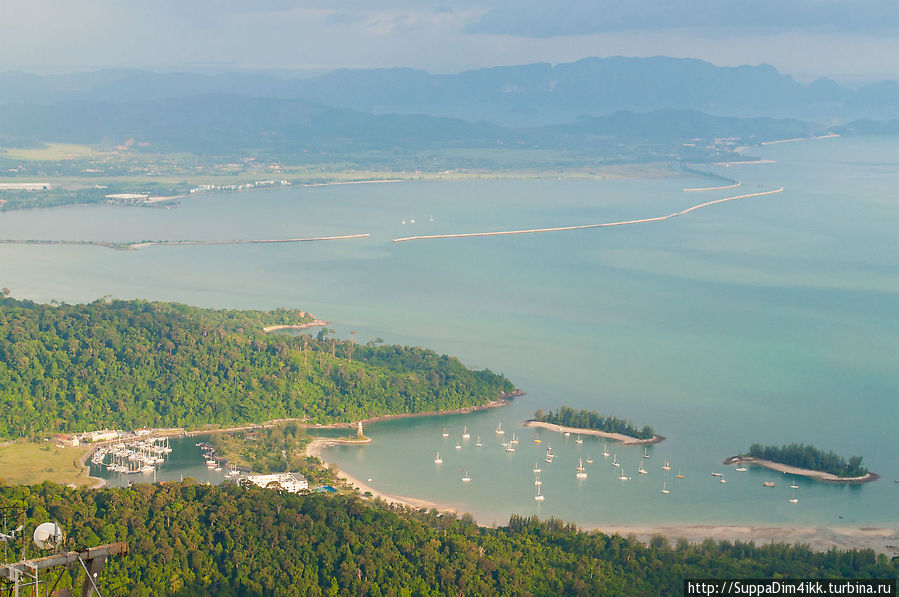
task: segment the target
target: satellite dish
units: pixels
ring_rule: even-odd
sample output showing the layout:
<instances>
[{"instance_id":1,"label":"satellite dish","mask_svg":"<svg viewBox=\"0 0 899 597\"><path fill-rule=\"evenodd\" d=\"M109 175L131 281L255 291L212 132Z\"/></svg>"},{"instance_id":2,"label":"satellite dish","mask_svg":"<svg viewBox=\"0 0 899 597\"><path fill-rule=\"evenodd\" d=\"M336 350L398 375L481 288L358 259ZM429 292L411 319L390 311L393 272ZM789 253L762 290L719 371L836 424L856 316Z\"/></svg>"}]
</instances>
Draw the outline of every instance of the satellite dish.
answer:
<instances>
[{"instance_id":1,"label":"satellite dish","mask_svg":"<svg viewBox=\"0 0 899 597\"><path fill-rule=\"evenodd\" d=\"M62 544L64 537L63 531L57 523L53 522L48 522L40 525L35 529L33 536L33 541L37 548L43 550L51 550L56 549Z\"/></svg>"}]
</instances>

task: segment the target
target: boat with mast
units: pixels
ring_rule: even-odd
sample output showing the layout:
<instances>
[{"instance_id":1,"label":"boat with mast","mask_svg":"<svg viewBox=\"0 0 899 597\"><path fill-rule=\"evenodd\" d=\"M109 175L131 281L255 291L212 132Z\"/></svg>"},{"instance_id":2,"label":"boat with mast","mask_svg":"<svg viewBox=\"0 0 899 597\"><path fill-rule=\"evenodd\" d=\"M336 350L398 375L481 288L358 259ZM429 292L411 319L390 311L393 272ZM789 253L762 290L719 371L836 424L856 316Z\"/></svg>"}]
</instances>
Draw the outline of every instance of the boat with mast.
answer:
<instances>
[{"instance_id":1,"label":"boat with mast","mask_svg":"<svg viewBox=\"0 0 899 597\"><path fill-rule=\"evenodd\" d=\"M613 457L612 466L616 467L620 467L620 463L617 462L617 454L613 454Z\"/></svg>"},{"instance_id":2,"label":"boat with mast","mask_svg":"<svg viewBox=\"0 0 899 597\"><path fill-rule=\"evenodd\" d=\"M648 459L650 457L647 451L647 449L648 448L644 447L644 451L643 456L644 459Z\"/></svg>"},{"instance_id":3,"label":"boat with mast","mask_svg":"<svg viewBox=\"0 0 899 597\"><path fill-rule=\"evenodd\" d=\"M669 461L666 457L664 465L661 468L666 471L670 471L671 468L670 465Z\"/></svg>"},{"instance_id":4,"label":"boat with mast","mask_svg":"<svg viewBox=\"0 0 899 597\"><path fill-rule=\"evenodd\" d=\"M638 467L637 472L642 475L647 475L648 471L644 468L642 461L638 464Z\"/></svg>"},{"instance_id":5,"label":"boat with mast","mask_svg":"<svg viewBox=\"0 0 899 597\"><path fill-rule=\"evenodd\" d=\"M665 483L663 480L663 488L660 490L662 494L670 494L670 490L667 489L666 481Z\"/></svg>"},{"instance_id":6,"label":"boat with mast","mask_svg":"<svg viewBox=\"0 0 899 597\"><path fill-rule=\"evenodd\" d=\"M608 452L606 443L604 441L602 456L605 457L609 457L610 455L610 453Z\"/></svg>"},{"instance_id":7,"label":"boat with mast","mask_svg":"<svg viewBox=\"0 0 899 597\"><path fill-rule=\"evenodd\" d=\"M462 439L468 439L470 438L470 434L467 431L467 425L463 430Z\"/></svg>"},{"instance_id":8,"label":"boat with mast","mask_svg":"<svg viewBox=\"0 0 899 597\"><path fill-rule=\"evenodd\" d=\"M501 435L502 435L506 432L502 429L501 423L500 421L496 429L496 434Z\"/></svg>"},{"instance_id":9,"label":"boat with mast","mask_svg":"<svg viewBox=\"0 0 899 597\"><path fill-rule=\"evenodd\" d=\"M475 446L478 447L483 447L484 445L482 441L481 443L480 436L477 437L477 438L477 440Z\"/></svg>"},{"instance_id":10,"label":"boat with mast","mask_svg":"<svg viewBox=\"0 0 899 597\"><path fill-rule=\"evenodd\" d=\"M579 459L579 464L576 470L576 478L581 479L587 479L587 474L583 465L582 459Z\"/></svg>"},{"instance_id":11,"label":"boat with mast","mask_svg":"<svg viewBox=\"0 0 899 597\"><path fill-rule=\"evenodd\" d=\"M579 434L578 434L576 438L576 443L579 444L583 444L583 440Z\"/></svg>"},{"instance_id":12,"label":"boat with mast","mask_svg":"<svg viewBox=\"0 0 899 597\"><path fill-rule=\"evenodd\" d=\"M542 481L541 481L539 472L536 472L535 474L535 478L534 485L536 486L540 486L542 485Z\"/></svg>"},{"instance_id":13,"label":"boat with mast","mask_svg":"<svg viewBox=\"0 0 899 597\"><path fill-rule=\"evenodd\" d=\"M471 479L467 471L465 471L461 479L461 482L466 483L470 482L472 480Z\"/></svg>"},{"instance_id":14,"label":"boat with mast","mask_svg":"<svg viewBox=\"0 0 899 597\"><path fill-rule=\"evenodd\" d=\"M443 462L439 454L439 452L437 452L434 461L435 464L442 464Z\"/></svg>"},{"instance_id":15,"label":"boat with mast","mask_svg":"<svg viewBox=\"0 0 899 597\"><path fill-rule=\"evenodd\" d=\"M541 486L537 486L537 493L534 498L534 500L540 502L544 501L544 497L541 493Z\"/></svg>"}]
</instances>

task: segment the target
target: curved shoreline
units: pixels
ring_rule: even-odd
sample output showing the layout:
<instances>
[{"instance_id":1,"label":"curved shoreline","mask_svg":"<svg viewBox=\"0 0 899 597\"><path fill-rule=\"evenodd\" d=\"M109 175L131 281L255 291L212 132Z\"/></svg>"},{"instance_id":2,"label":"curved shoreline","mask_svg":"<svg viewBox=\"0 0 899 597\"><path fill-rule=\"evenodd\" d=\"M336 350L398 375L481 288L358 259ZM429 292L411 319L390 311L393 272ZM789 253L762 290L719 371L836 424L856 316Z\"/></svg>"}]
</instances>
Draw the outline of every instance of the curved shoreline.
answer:
<instances>
[{"instance_id":1,"label":"curved shoreline","mask_svg":"<svg viewBox=\"0 0 899 597\"><path fill-rule=\"evenodd\" d=\"M663 221L687 214L693 211L716 204L744 198L768 195L783 192L784 186L774 190L728 197L699 204L667 215L641 219L597 224L580 225L563 227L545 228L517 230L486 232L428 235L406 237L393 239L394 243L406 242L416 240L428 240L454 238L460 238L517 235L550 232L578 230L605 227L621 226Z\"/></svg>"},{"instance_id":2,"label":"curved shoreline","mask_svg":"<svg viewBox=\"0 0 899 597\"><path fill-rule=\"evenodd\" d=\"M620 442L624 445L648 445L660 443L666 439L664 436L656 435L648 439L641 439L623 434L609 432L593 429L569 427L533 420L528 420L523 423L523 427L533 427L542 428L561 433L572 433L584 435L591 435L605 438Z\"/></svg>"},{"instance_id":3,"label":"curved shoreline","mask_svg":"<svg viewBox=\"0 0 899 597\"><path fill-rule=\"evenodd\" d=\"M722 464L726 465L741 464L751 464L761 466L778 472L817 479L823 482L832 483L866 483L875 481L879 479L880 475L870 472L861 477L840 477L831 473L796 467L772 461L764 460L746 456L733 456L724 460Z\"/></svg>"}]
</instances>

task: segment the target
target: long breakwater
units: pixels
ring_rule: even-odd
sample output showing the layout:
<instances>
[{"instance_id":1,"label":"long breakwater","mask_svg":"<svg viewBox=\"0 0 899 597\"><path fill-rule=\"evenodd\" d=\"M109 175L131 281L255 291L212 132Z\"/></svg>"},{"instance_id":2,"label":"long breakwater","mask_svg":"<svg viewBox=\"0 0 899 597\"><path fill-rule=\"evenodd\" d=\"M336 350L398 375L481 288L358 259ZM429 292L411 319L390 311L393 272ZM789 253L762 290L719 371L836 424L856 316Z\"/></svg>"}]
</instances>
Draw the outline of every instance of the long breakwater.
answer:
<instances>
[{"instance_id":1,"label":"long breakwater","mask_svg":"<svg viewBox=\"0 0 899 597\"><path fill-rule=\"evenodd\" d=\"M0 244L57 245L75 245L98 246L123 250L134 250L154 246L212 245L272 244L342 240L366 238L371 234L360 234L302 238L231 240L166 240L133 242L70 240L11 239L0 239Z\"/></svg>"},{"instance_id":2,"label":"long breakwater","mask_svg":"<svg viewBox=\"0 0 899 597\"><path fill-rule=\"evenodd\" d=\"M648 218L605 223L560 227L502 231L468 233L416 236L393 239L395 243L417 240L430 240L437 239L495 236L528 234L576 230L639 224L662 221L674 218L713 205L745 198L768 195L781 192L785 189L781 187L773 190L729 197L698 204L683 210L666 215Z\"/></svg>"}]
</instances>

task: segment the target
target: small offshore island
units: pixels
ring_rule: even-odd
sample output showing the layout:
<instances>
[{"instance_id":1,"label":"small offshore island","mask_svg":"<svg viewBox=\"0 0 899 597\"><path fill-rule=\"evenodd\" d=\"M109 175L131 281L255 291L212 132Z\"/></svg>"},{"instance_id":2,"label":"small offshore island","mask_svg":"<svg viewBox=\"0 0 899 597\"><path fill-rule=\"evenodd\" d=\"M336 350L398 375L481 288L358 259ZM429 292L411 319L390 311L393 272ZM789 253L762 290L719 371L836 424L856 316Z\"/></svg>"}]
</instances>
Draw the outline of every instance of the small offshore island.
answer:
<instances>
[{"instance_id":1,"label":"small offshore island","mask_svg":"<svg viewBox=\"0 0 899 597\"><path fill-rule=\"evenodd\" d=\"M877 474L871 472L861 464L863 457L853 456L848 461L831 451L826 452L809 445L792 443L784 446L763 446L759 444L752 444L748 453L730 457L722 462L726 465L746 463L760 466L785 473L813 478L830 483L865 483L875 481L881 477Z\"/></svg>"},{"instance_id":2,"label":"small offshore island","mask_svg":"<svg viewBox=\"0 0 899 597\"><path fill-rule=\"evenodd\" d=\"M605 416L597 412L584 410L576 411L566 406L562 406L559 410L546 413L541 409L537 410L533 419L524 422L524 427L539 427L563 433L574 433L602 437L620 442L626 445L645 445L659 443L667 438L656 434L651 426L645 426L639 430L631 421L611 416Z\"/></svg>"}]
</instances>

